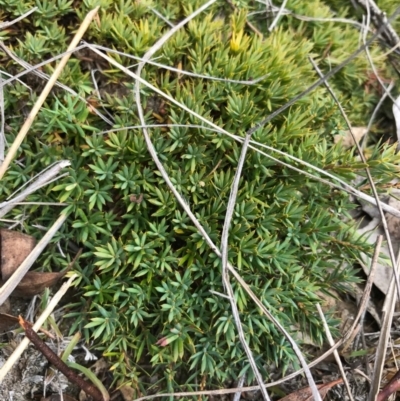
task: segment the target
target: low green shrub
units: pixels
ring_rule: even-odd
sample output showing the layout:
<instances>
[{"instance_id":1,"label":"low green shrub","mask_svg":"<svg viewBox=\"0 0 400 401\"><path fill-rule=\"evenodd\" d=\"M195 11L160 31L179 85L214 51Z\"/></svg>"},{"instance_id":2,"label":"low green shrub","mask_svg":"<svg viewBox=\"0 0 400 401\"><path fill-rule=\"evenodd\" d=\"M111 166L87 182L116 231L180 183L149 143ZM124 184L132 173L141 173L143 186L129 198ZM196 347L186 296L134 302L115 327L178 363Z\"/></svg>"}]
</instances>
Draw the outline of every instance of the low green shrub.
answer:
<instances>
[{"instance_id":1,"label":"low green shrub","mask_svg":"<svg viewBox=\"0 0 400 401\"><path fill-rule=\"evenodd\" d=\"M68 309L72 333L81 329L87 341L111 360L116 379L133 383L140 391L198 388L200 384L221 385L246 373L248 383L253 377L236 333L229 302L214 292L223 293L220 260L209 248L166 185L149 154L140 128L126 128L139 124L131 79L88 50L82 50L67 64L60 81L84 97L91 97L91 107L69 92L56 87L45 103L0 188L3 200L42 168L62 158L72 161L68 176L28 197L31 202L67 202L68 221L37 262L43 269L58 270L68 263L56 247L58 242L66 252L79 246L85 249L78 263L77 299ZM353 267L361 252L371 251L345 218L353 205L346 194L317 182L251 149L245 163L229 239L229 259L266 306L288 330L307 332L316 343L324 341L324 329L316 311L317 291L344 290L347 283L359 280ZM324 71L344 60L360 44L355 27L321 22L300 22L293 17L283 17L277 29L268 34L265 20L256 15L250 18L265 35L263 40L245 26L247 12L255 12L265 5L248 6L247 2L236 2L240 10L233 13L227 4L217 3L174 35L157 54L157 62L204 75L235 80L265 79L251 85L197 78L147 65L143 74L147 81L228 131L240 135L313 83L318 78L307 58L311 53ZM151 128L151 138L169 176L215 243L219 245L228 197L242 145L207 128L202 122L143 87L141 91L148 124L173 124L177 126ZM352 152L333 145L333 136L345 130L344 122L328 92L321 86L256 132L252 139L297 157L348 181L364 171ZM141 57L170 26L150 10L152 6L174 24L202 4L198 1L139 2L102 0L99 21L88 30L88 41ZM66 1L8 1L4 19L11 19L37 4L40 10L0 34L13 52L31 64L59 54L88 10L97 2L86 0L80 5ZM297 365L294 353L277 329L258 310L239 285L232 283L247 339L263 376L267 379L272 362L283 369ZM363 90L370 68L364 56L360 56L330 80L354 124L365 124L378 97ZM11 143L42 86L42 80L30 74L5 86L6 138ZM22 230L40 237L39 226L48 227L61 210L52 206L25 205L15 208L6 218L20 220ZM395 148L380 144L370 155L371 173L384 185L397 173ZM299 14L327 17L332 15L323 1L289 1L287 7ZM2 70L15 75L21 68L2 51ZM97 100L90 72L98 68L95 77L104 101ZM114 122L112 128L92 111L94 106ZM126 67L134 64L129 58L109 53ZM268 151L273 156L304 170L300 164ZM44 66L42 71L51 74L54 63ZM380 50L372 47L373 56ZM329 322L335 331L335 320ZM119 130L102 133L111 128Z\"/></svg>"}]
</instances>

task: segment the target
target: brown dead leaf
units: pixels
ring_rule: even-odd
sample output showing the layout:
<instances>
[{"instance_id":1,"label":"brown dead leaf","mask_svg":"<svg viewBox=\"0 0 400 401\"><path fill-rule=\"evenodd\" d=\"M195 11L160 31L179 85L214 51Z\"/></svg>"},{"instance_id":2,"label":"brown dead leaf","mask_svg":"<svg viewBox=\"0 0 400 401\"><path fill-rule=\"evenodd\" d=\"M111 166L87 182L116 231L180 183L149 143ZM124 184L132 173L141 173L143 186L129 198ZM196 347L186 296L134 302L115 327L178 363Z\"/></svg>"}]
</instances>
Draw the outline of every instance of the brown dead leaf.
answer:
<instances>
[{"instance_id":1,"label":"brown dead leaf","mask_svg":"<svg viewBox=\"0 0 400 401\"><path fill-rule=\"evenodd\" d=\"M30 253L35 246L36 240L31 236L10 230L0 229L0 285L3 285L12 275L15 271ZM56 273L42 272L28 272L22 279L13 292L11 296L30 297L39 294L46 288L54 285L65 275L66 271ZM0 326L1 329L1 321Z\"/></svg>"},{"instance_id":2,"label":"brown dead leaf","mask_svg":"<svg viewBox=\"0 0 400 401\"><path fill-rule=\"evenodd\" d=\"M343 135L335 135L334 138L334 144L341 143L344 148L349 148L355 145L355 143L352 136L350 131L348 129L343 137ZM352 127L352 130L357 143L360 142L361 138L365 135L367 131L367 127Z\"/></svg>"},{"instance_id":3,"label":"brown dead leaf","mask_svg":"<svg viewBox=\"0 0 400 401\"><path fill-rule=\"evenodd\" d=\"M307 387L296 391L280 399L279 401L312 401L313 399L312 393L310 387ZM324 399L329 390L333 387L343 382L343 379L339 379L329 383L321 384L317 385L317 389L318 389L322 399Z\"/></svg>"},{"instance_id":4,"label":"brown dead leaf","mask_svg":"<svg viewBox=\"0 0 400 401\"><path fill-rule=\"evenodd\" d=\"M62 277L66 274L67 270L63 270L65 271L55 273L47 272L28 272L22 279L18 285L13 292L11 296L26 297L31 297L39 294L46 288L54 286ZM5 282L0 280L0 284L3 285Z\"/></svg>"},{"instance_id":5,"label":"brown dead leaf","mask_svg":"<svg viewBox=\"0 0 400 401\"><path fill-rule=\"evenodd\" d=\"M136 397L136 392L132 387L128 385L123 385L119 390L124 400L125 401L133 401Z\"/></svg>"},{"instance_id":6,"label":"brown dead leaf","mask_svg":"<svg viewBox=\"0 0 400 401\"><path fill-rule=\"evenodd\" d=\"M31 236L14 231L4 229L0 229L0 256L1 278L6 282L8 279L30 253L34 247L36 242L34 238Z\"/></svg>"}]
</instances>

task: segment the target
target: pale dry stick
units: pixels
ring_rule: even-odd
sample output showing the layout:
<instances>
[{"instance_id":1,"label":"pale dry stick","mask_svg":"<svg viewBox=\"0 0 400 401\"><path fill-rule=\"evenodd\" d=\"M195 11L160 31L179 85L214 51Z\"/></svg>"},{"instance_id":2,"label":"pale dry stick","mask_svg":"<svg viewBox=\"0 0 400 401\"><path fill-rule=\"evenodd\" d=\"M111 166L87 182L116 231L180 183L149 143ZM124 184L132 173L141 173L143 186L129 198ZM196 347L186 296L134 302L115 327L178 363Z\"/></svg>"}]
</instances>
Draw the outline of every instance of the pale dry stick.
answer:
<instances>
[{"instance_id":1,"label":"pale dry stick","mask_svg":"<svg viewBox=\"0 0 400 401\"><path fill-rule=\"evenodd\" d=\"M395 29L391 25L388 21L385 13L379 9L378 5L372 0L357 0L358 3L364 8L368 10L372 13L372 20L376 28L376 29L380 29L384 25L386 29L382 33L386 35L391 45L395 45L399 43L400 39Z\"/></svg>"},{"instance_id":2,"label":"pale dry stick","mask_svg":"<svg viewBox=\"0 0 400 401\"><path fill-rule=\"evenodd\" d=\"M340 356L337 350L333 352L335 360L344 383L347 393L349 397L350 401L355 401L349 384L341 361ZM316 306L324 327L328 342L330 346L334 345L334 341L332 336L328 325L321 307L319 303Z\"/></svg>"},{"instance_id":3,"label":"pale dry stick","mask_svg":"<svg viewBox=\"0 0 400 401\"><path fill-rule=\"evenodd\" d=\"M362 28L362 24L358 21L344 18L325 18L311 17L303 15L296 14L286 9L287 10L283 10L282 14L291 16L302 21L314 22L335 22L348 24L353 25L359 28ZM248 16L256 15L265 13L265 11L255 11L249 13Z\"/></svg>"},{"instance_id":4,"label":"pale dry stick","mask_svg":"<svg viewBox=\"0 0 400 401\"><path fill-rule=\"evenodd\" d=\"M238 382L238 384L237 386L239 389L243 387L246 376L245 374L241 376ZM239 391L235 393L232 401L240 401L242 392L240 391Z\"/></svg>"},{"instance_id":5,"label":"pale dry stick","mask_svg":"<svg viewBox=\"0 0 400 401\"><path fill-rule=\"evenodd\" d=\"M400 296L400 281L396 271L397 262L392 243L391 237L387 225L387 221L379 201L379 196L369 169L367 166L365 170L369 183L376 201L385 235L392 266L393 266L393 272L396 284L399 298ZM361 148L355 137L352 127L347 115L339 101L336 95L326 80L325 85L327 89L336 103L348 127L349 131L356 146L360 157L363 163L368 166L367 161ZM319 75L323 75L319 68L314 61L310 58L311 62Z\"/></svg>"},{"instance_id":6,"label":"pale dry stick","mask_svg":"<svg viewBox=\"0 0 400 401\"><path fill-rule=\"evenodd\" d=\"M312 84L306 89L297 95L280 107L273 112L246 132L246 134L252 134L260 128L264 126L277 116L287 109L299 100L308 94L338 72L346 65L364 51L365 47L369 45L379 36L383 29L384 29L385 25L382 25L371 37L366 43L360 47L355 51L341 63L332 69L321 78ZM389 19L388 22L394 19L400 11L400 5Z\"/></svg>"},{"instance_id":7,"label":"pale dry stick","mask_svg":"<svg viewBox=\"0 0 400 401\"><path fill-rule=\"evenodd\" d=\"M41 66L48 64L55 60L61 59L67 54L71 54L81 49L85 48L85 46L77 46L72 50L53 57L45 61L33 66L21 59L14 53L4 45L4 43L0 42L0 46L7 54L11 58L23 67L26 70L17 74L12 78L5 81L2 85L3 86L11 82L19 77L31 72L41 78L46 80L50 79L49 75L37 69ZM76 97L88 105L88 101L71 88L65 85L58 81L55 81L55 86L59 87ZM91 107L91 110L96 114L108 124L112 126L115 124L111 121L99 111L95 108Z\"/></svg>"},{"instance_id":8,"label":"pale dry stick","mask_svg":"<svg viewBox=\"0 0 400 401\"><path fill-rule=\"evenodd\" d=\"M69 59L71 54L67 53L60 61L32 109L10 148L4 161L0 167L0 180L2 179L7 169L17 152L36 116L47 97L62 71ZM87 29L92 20L100 7L97 7L88 13L78 30L67 50L70 51L76 47Z\"/></svg>"},{"instance_id":9,"label":"pale dry stick","mask_svg":"<svg viewBox=\"0 0 400 401\"><path fill-rule=\"evenodd\" d=\"M67 173L58 176L60 170L70 165L69 161L64 160L57 163L50 168L46 168L44 172L42 172L35 176L36 180L19 194L11 200L0 203L0 218L7 214L16 204L24 199L29 195L41 188L69 174Z\"/></svg>"},{"instance_id":10,"label":"pale dry stick","mask_svg":"<svg viewBox=\"0 0 400 401\"><path fill-rule=\"evenodd\" d=\"M168 100L212 127L218 132L226 135L234 139L239 142L243 142L244 138L232 134L203 117L186 106L152 85L111 58L89 45L88 47L94 52L118 68L125 73L162 96ZM357 190L347 183L339 178L309 163L271 147L254 141L249 141L252 143L276 153L281 154L310 168L339 182L353 194L358 197L372 204L376 205L376 200L372 197ZM382 209L395 216L400 218L400 211L382 202L380 202ZM249 147L280 163L283 163L262 152L250 145ZM140 127L144 127L149 126L146 124L141 124ZM297 170L303 174L307 175L307 173L300 170ZM288 165L289 167L295 170L295 168ZM206 126L201 128L208 129Z\"/></svg>"},{"instance_id":11,"label":"pale dry stick","mask_svg":"<svg viewBox=\"0 0 400 401\"><path fill-rule=\"evenodd\" d=\"M5 302L36 260L43 250L53 237L65 221L67 217L65 214L61 214L48 231L38 243L26 258L7 281L3 285L0 289L0 306Z\"/></svg>"},{"instance_id":12,"label":"pale dry stick","mask_svg":"<svg viewBox=\"0 0 400 401\"><path fill-rule=\"evenodd\" d=\"M250 363L254 375L260 387L261 392L265 401L269 401L270 399L266 389L262 386L263 380L248 344L247 343L243 329L233 290L229 280L229 276L226 271L227 252L224 248L224 242L221 249L223 267L222 278L225 289L228 294L235 323L240 341ZM190 21L213 4L217 0L210 0L187 17L161 37L145 54L142 61L139 65L136 71L136 74L139 78L142 70L147 62L173 35ZM135 96L138 113L141 124L145 124L143 106L142 108L140 93L140 83L137 79L135 83ZM144 127L143 132L147 146L154 159L158 157L155 152L152 155L153 146L148 131ZM227 211L225 222L228 221L227 226L229 230L230 220L229 211ZM226 230L226 224L224 224L224 230ZM235 195L233 202L235 202Z\"/></svg>"},{"instance_id":13,"label":"pale dry stick","mask_svg":"<svg viewBox=\"0 0 400 401\"><path fill-rule=\"evenodd\" d=\"M166 70L168 70L180 74L202 79L231 83L246 85L254 85L260 82L269 76L271 74L266 74L258 78L250 80L238 80L227 78L222 78L206 75L195 73L181 69L173 67L168 66L164 64L158 63L152 60L145 61L144 57L140 57L131 55L127 53L123 52L104 46L88 43L83 41L86 47L92 49L94 48L105 51L108 53L112 53L132 59L141 62L146 62L146 64L150 64Z\"/></svg>"},{"instance_id":14,"label":"pale dry stick","mask_svg":"<svg viewBox=\"0 0 400 401\"><path fill-rule=\"evenodd\" d=\"M36 72L38 76L45 79L49 79L48 75L38 70L39 68L63 57L67 54L71 54L86 48L94 49L94 48L103 50L110 53L113 53L133 59L137 61L143 61L143 58L119 51L107 47L89 43L81 40L81 45L70 51L66 51L58 55L48 59L33 66L18 57L0 41L0 46L8 55L25 68L25 70L13 76L5 72L0 70L1 74L2 73L11 77L3 81L0 85L4 86L31 72ZM251 80L238 80L226 78L222 78L206 75L199 74L176 68L150 60L148 60L147 63L179 74L191 76L203 79L246 85L254 85L261 81L271 74L266 74L258 78ZM79 95L72 89L62 84L57 81L56 85L67 91L77 97ZM18 81L22 84L32 91L23 81Z\"/></svg>"},{"instance_id":15,"label":"pale dry stick","mask_svg":"<svg viewBox=\"0 0 400 401\"><path fill-rule=\"evenodd\" d=\"M358 311L352 325L344 335L343 338L322 355L307 365L309 368L314 367L324 360L352 337L354 332L359 324L360 319L367 307L368 302L373 284L378 258L379 257L378 246L380 246L379 239L378 237L374 249L374 256L371 262L370 272L360 301ZM157 398L171 396L177 397L207 395L219 395L235 393L239 390L239 388L235 388L231 389L214 390L204 391L172 393L145 396L137 399L134 401L142 401ZM283 378L271 383L265 384L263 385L267 388L279 385L303 373L304 369L301 369ZM249 386L240 388L241 392L254 391L259 389L259 386Z\"/></svg>"},{"instance_id":16,"label":"pale dry stick","mask_svg":"<svg viewBox=\"0 0 400 401\"><path fill-rule=\"evenodd\" d=\"M372 113L367 126L366 131L361 141L361 149L365 150L364 149L367 144L368 135L371 129L376 116L384 101L388 95L392 90L394 86L394 80L393 82L392 80L387 89L382 95L379 101L375 107ZM398 140L400 140L400 133L399 131ZM400 109L396 108L396 112L398 109L400 114Z\"/></svg>"},{"instance_id":17,"label":"pale dry stick","mask_svg":"<svg viewBox=\"0 0 400 401\"><path fill-rule=\"evenodd\" d=\"M276 15L269 28L268 29L269 32L272 32L273 28L274 29L278 22L281 17L282 16L286 6L287 2L287 0L284 0L281 5L279 9L277 14Z\"/></svg>"},{"instance_id":18,"label":"pale dry stick","mask_svg":"<svg viewBox=\"0 0 400 401\"><path fill-rule=\"evenodd\" d=\"M38 331L55 308L58 304L63 296L69 288L74 280L77 276L76 273L70 277L68 281L63 284L57 292L52 298L43 312L36 322L32 327L34 331ZM4 379L6 375L12 367L18 360L24 351L29 345L30 341L25 337L18 345L5 363L0 369L0 384Z\"/></svg>"},{"instance_id":19,"label":"pale dry stick","mask_svg":"<svg viewBox=\"0 0 400 401\"><path fill-rule=\"evenodd\" d=\"M397 49L400 47L400 42L398 43L394 46L392 47L386 52L381 55L379 55L379 56L375 58L378 59L383 59L390 55L392 53Z\"/></svg>"},{"instance_id":20,"label":"pale dry stick","mask_svg":"<svg viewBox=\"0 0 400 401\"><path fill-rule=\"evenodd\" d=\"M5 208L0 208L0 216L3 216L9 212L16 205L29 205L27 204L35 205L33 204L42 205L51 205L51 203L41 202L15 202L15 198L5 203L8 203L3 207ZM70 173L66 172L55 177L46 182L44 182L41 186L37 186L36 181L33 185L35 191L54 182L59 180L64 177L67 177ZM18 199L24 199L22 198L29 195L28 193L24 193L24 197L22 194L18 195ZM68 204L59 203L55 203L53 204L59 206L63 205L67 205ZM29 189L31 189L30 186Z\"/></svg>"},{"instance_id":21,"label":"pale dry stick","mask_svg":"<svg viewBox=\"0 0 400 401\"><path fill-rule=\"evenodd\" d=\"M338 177L335 176L315 166L284 152L258 142L251 140L250 143L249 148L278 163L288 168L301 174L325 184L333 188L344 191L370 203L376 206L376 200L372 197L358 190ZM232 138L236 141L242 143L244 138L229 133L218 127L218 129L192 124L146 124L142 125L128 126L111 129L97 133L97 135L102 135L127 129L137 129L145 127L150 128L174 127L195 128L203 129L225 134ZM302 170L280 160L260 150L255 146L259 146L295 161L340 183L342 186L330 182L324 179ZM381 202L382 209L395 216L400 217L400 210ZM186 110L186 106L183 105L171 98L163 92L156 90L156 92ZM200 119L209 123L206 119L191 111L190 112Z\"/></svg>"},{"instance_id":22,"label":"pale dry stick","mask_svg":"<svg viewBox=\"0 0 400 401\"><path fill-rule=\"evenodd\" d=\"M155 9L151 7L148 8L157 16L162 20L168 25L172 28L174 28L174 24L172 23L158 11Z\"/></svg>"},{"instance_id":23,"label":"pale dry stick","mask_svg":"<svg viewBox=\"0 0 400 401\"><path fill-rule=\"evenodd\" d=\"M67 160L60 160L62 161L52 163L52 164L46 167L40 172L31 178L18 188L10 195L6 199L6 201L10 200L14 196L30 183L36 179L38 179L39 183L40 184L47 181L54 176L63 168L70 166L70 162ZM0 208L7 203L8 202L0 202Z\"/></svg>"},{"instance_id":24,"label":"pale dry stick","mask_svg":"<svg viewBox=\"0 0 400 401\"><path fill-rule=\"evenodd\" d=\"M30 92L31 96L33 93L33 91L31 87L30 87L25 83L21 80L17 78L16 78L12 75L2 70L0 70L0 74L3 74L9 77L13 80L14 80L18 81L21 85L25 86ZM0 81L0 86L3 88L5 86L4 81Z\"/></svg>"},{"instance_id":25,"label":"pale dry stick","mask_svg":"<svg viewBox=\"0 0 400 401\"><path fill-rule=\"evenodd\" d=\"M394 285L394 281L392 278L382 311L383 316L382 321L382 325L376 352L373 375L372 381L368 398L368 401L375 401L379 392L385 360L387 346L390 336L390 330L392 325L394 312L396 303L396 286ZM400 269L400 249L397 258L397 268L394 272L394 276Z\"/></svg>"},{"instance_id":26,"label":"pale dry stick","mask_svg":"<svg viewBox=\"0 0 400 401\"><path fill-rule=\"evenodd\" d=\"M34 12L39 8L37 7L33 7L33 8L17 18L11 21L7 22L1 22L0 25L0 30L10 26L16 23L25 18Z\"/></svg>"},{"instance_id":27,"label":"pale dry stick","mask_svg":"<svg viewBox=\"0 0 400 401\"><path fill-rule=\"evenodd\" d=\"M226 211L221 238L221 252L222 270L221 275L224 288L229 297L232 311L239 338L248 358L252 369L258 383L264 399L269 401L269 396L265 388L262 386L263 382L261 374L260 374L253 356L245 338L239 313L235 299L233 289L230 282L228 267L228 253L229 247L228 243L230 226L235 206L241 174L245 159L247 150L249 144L250 136L246 136L238 163L231 189ZM316 400L320 400L317 397Z\"/></svg>"},{"instance_id":28,"label":"pale dry stick","mask_svg":"<svg viewBox=\"0 0 400 401\"><path fill-rule=\"evenodd\" d=\"M48 202L15 202L16 205L33 205L50 206L61 206L61 207L70 205L68 203Z\"/></svg>"},{"instance_id":29,"label":"pale dry stick","mask_svg":"<svg viewBox=\"0 0 400 401\"><path fill-rule=\"evenodd\" d=\"M387 308L382 324L383 326L381 330L382 334L378 344L374 369L374 377L369 395L369 400L371 401L375 400L379 390L379 386L383 370L384 360L389 337L391 324L392 324L394 308L396 296L393 285L391 285L392 291L389 289L388 295L385 300L385 304ZM400 296L400 283L398 275L398 260L395 256L390 234L387 225L387 221L380 204L378 194L368 167L366 170L367 177L375 198L377 201L377 205L381 219L386 239L392 266L393 268L393 275L391 283L395 282L398 296ZM327 82L326 81L325 85L337 104L345 120L357 148L361 160L366 164L367 162L360 146L356 140L349 120L339 101ZM321 73L317 65L312 60L313 66L320 75Z\"/></svg>"}]
</instances>

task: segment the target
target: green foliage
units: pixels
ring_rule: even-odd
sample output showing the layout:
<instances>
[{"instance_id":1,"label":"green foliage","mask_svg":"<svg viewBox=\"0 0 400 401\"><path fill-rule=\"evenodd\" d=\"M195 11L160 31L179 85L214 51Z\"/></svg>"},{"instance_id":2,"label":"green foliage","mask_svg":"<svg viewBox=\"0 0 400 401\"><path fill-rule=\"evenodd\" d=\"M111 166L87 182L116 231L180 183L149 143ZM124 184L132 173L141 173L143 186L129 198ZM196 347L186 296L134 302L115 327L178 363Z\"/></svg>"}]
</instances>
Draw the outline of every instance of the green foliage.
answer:
<instances>
[{"instance_id":1,"label":"green foliage","mask_svg":"<svg viewBox=\"0 0 400 401\"><path fill-rule=\"evenodd\" d=\"M139 125L131 81L89 52L69 61L60 81L85 97L96 92L87 69L102 68L97 82L104 97L88 105L74 95L57 88L47 100L18 154L19 163L12 163L0 191L4 199L36 173L56 160L71 160L69 175L30 196L29 201L66 202L69 219L37 262L45 269L56 270L69 262L56 250L58 241L64 249L85 248L76 270L78 274L76 302L68 306L72 333L78 330L112 361L116 379L133 383L141 392L182 388L195 389L199 375L209 385L220 385L245 373L251 382L251 370L238 338L228 301L214 292L223 292L220 260L208 247L157 171L140 130L125 127ZM322 324L316 312L317 290L346 289L346 283L357 281L356 271L350 268L362 252L370 249L343 218L352 207L347 196L251 150L245 164L229 238L229 259L266 306L286 328L298 328L319 343L324 337ZM305 23L285 16L279 29L265 36L263 41L246 28L246 10L235 13L216 5L175 34L156 55L158 62L210 76L240 80L267 77L253 86L194 78L150 66L145 67L145 78L186 106L239 136L318 79L306 57L311 53L320 55L330 46L330 58L320 57L321 69L339 63L358 46L358 31L332 23ZM182 127L177 124L199 124L199 120L143 88L141 92L148 123L170 123L178 126L151 129L151 139L173 182L214 242L219 245L227 202L242 145L207 128ZM88 9L101 2L100 25L92 23L87 40L140 56L170 27L150 10L154 7L175 24L201 4L196 0L160 2L97 1L87 0L73 8L71 1L38 1L39 10L8 32L8 44L21 58L34 63L59 53ZM335 104L323 88L319 88L252 135L256 141L302 159L349 181L365 167L351 153L333 145L332 137L346 128ZM275 327L262 315L239 285L232 283L248 341L263 375L269 377L265 367L272 362L284 369L297 364L293 351ZM362 56L331 79L353 122L365 124L377 95L365 93L363 86L369 68ZM31 108L42 85L38 79L27 76L21 78L32 90L15 81L5 88L7 140L11 144L24 118L22 111ZM7 218L23 218L22 228L38 237L37 226L49 226L60 212L56 207L24 205L14 209ZM371 150L369 164L373 174L385 185L397 170L395 149L384 144ZM287 6L299 14L331 16L328 6L316 0L308 2L290 0ZM8 1L8 20L35 5L33 1ZM92 106L114 118L114 132L102 133L111 127L93 112ZM2 54L7 71L17 71L16 65ZM133 62L122 56L112 56L128 67ZM304 167L282 156L272 155L299 168ZM238 6L248 6L248 2L236 2ZM43 67L50 74L54 66Z\"/></svg>"}]
</instances>

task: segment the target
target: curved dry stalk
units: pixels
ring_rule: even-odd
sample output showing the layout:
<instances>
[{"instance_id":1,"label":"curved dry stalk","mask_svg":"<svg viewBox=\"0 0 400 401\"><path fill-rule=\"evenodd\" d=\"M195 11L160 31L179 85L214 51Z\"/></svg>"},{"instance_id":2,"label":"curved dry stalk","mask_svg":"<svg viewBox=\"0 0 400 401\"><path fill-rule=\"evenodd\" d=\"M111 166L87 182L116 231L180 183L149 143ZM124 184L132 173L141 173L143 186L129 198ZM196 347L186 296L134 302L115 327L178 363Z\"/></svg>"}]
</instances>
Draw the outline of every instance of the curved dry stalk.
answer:
<instances>
[{"instance_id":1,"label":"curved dry stalk","mask_svg":"<svg viewBox=\"0 0 400 401\"><path fill-rule=\"evenodd\" d=\"M28 16L34 12L39 8L37 7L33 7L33 8L22 15L11 21L1 22L0 25L0 29L3 29L8 27L20 21Z\"/></svg>"},{"instance_id":2,"label":"curved dry stalk","mask_svg":"<svg viewBox=\"0 0 400 401\"><path fill-rule=\"evenodd\" d=\"M237 328L240 341L245 351L256 379L260 387L264 400L269 401L270 399L265 387L262 386L263 380L250 349L246 341L234 295L233 289L229 281L229 277L225 273L223 268L222 276L224 285L228 293L229 298L236 327ZM211 0L205 4L186 18L160 38L146 53L143 58L144 59L139 65L136 72L136 76L140 77L141 72L146 63L147 60L151 58L154 53L159 50L168 39L191 20L215 2L217 0ZM146 127L143 132L147 146L152 157L163 176L169 186L173 186L173 185L159 160L152 143ZM143 108L141 104L140 89L140 81L136 79L135 86L135 95L139 118L141 123L145 124ZM222 256L223 264L224 262L224 257ZM177 196L179 194L175 191Z\"/></svg>"},{"instance_id":3,"label":"curved dry stalk","mask_svg":"<svg viewBox=\"0 0 400 401\"><path fill-rule=\"evenodd\" d=\"M377 262L379 254L379 243L380 239L378 238L375 245L374 256L371 262L370 272L359 305L357 314L351 326L344 335L342 339L335 344L327 351L325 353L308 364L309 368L316 366L330 355L341 346L345 344L349 339L353 337L355 331L359 323L361 317L365 312L370 294L373 284L373 280L376 269ZM238 388L215 390L172 393L151 395L138 398L136 401L142 401L157 398L174 396L175 397L210 395L219 395L236 393L239 389L242 392L259 390L259 386L248 386ZM301 369L279 380L263 385L267 388L279 385L303 373L304 369Z\"/></svg>"},{"instance_id":4,"label":"curved dry stalk","mask_svg":"<svg viewBox=\"0 0 400 401\"><path fill-rule=\"evenodd\" d=\"M215 131L226 135L234 139L239 142L243 142L244 138L234 135L195 112L186 106L152 85L126 68L116 61L89 45L89 48L97 54L105 59L125 73L162 96L172 103L173 103L215 129ZM345 187L352 194L372 204L376 205L376 200L372 197L357 190L341 179L321 169L293 156L269 146L253 141L249 141L251 143L287 157L299 163L335 180ZM400 211L382 202L380 202L382 209L395 216L400 217ZM285 165L290 168L321 181L318 177L315 177L308 173L289 165ZM249 147L272 159L283 165L284 163L260 151L256 148L250 145ZM140 127L146 127L146 124L141 124ZM326 182L324 182L328 185L333 185ZM338 187L336 188L344 190L342 189L344 188ZM117 129L126 129L125 127ZM210 129L206 127L200 127L203 128Z\"/></svg>"},{"instance_id":5,"label":"curved dry stalk","mask_svg":"<svg viewBox=\"0 0 400 401\"><path fill-rule=\"evenodd\" d=\"M35 181L19 194L12 199L0 203L0 218L7 214L16 204L20 204L22 200L32 193L41 188L55 181L64 176L68 175L68 173L63 174L58 176L60 170L70 165L69 161L64 160L56 163L46 168L19 188L10 197L20 190L31 181L35 179Z\"/></svg>"},{"instance_id":6,"label":"curved dry stalk","mask_svg":"<svg viewBox=\"0 0 400 401\"><path fill-rule=\"evenodd\" d=\"M15 271L12 275L3 285L0 289L0 306L5 302L16 287L24 276L53 237L65 221L67 217L65 214L61 214L41 240L37 244L27 257Z\"/></svg>"},{"instance_id":7,"label":"curved dry stalk","mask_svg":"<svg viewBox=\"0 0 400 401\"><path fill-rule=\"evenodd\" d=\"M383 367L393 316L396 297L394 289L393 282L396 284L398 298L400 295L400 281L398 273L398 268L399 258L395 256L391 237L388 228L386 218L380 205L378 194L372 177L368 167L366 170L367 177L375 198L377 200L377 205L386 239L390 258L393 269L393 276L390 289L385 300L384 311L385 309L381 333L378 345L374 367L374 377L369 395L369 401L375 400L379 390L379 386L383 370ZM362 162L366 164L366 160L362 150L359 144L356 140L349 120L337 97L328 83L325 82L326 87L338 106L342 115L345 120L357 149ZM312 62L319 75L323 74L312 60Z\"/></svg>"},{"instance_id":8,"label":"curved dry stalk","mask_svg":"<svg viewBox=\"0 0 400 401\"><path fill-rule=\"evenodd\" d=\"M32 124L36 116L62 71L70 57L71 53L69 53L63 56L46 85L29 114L8 152L3 162L0 166L0 180L2 179L7 169L14 157ZM100 8L98 7L89 12L79 28L67 50L69 51L75 48L78 44L98 10Z\"/></svg>"},{"instance_id":9,"label":"curved dry stalk","mask_svg":"<svg viewBox=\"0 0 400 401\"><path fill-rule=\"evenodd\" d=\"M341 361L340 356L337 350L336 350L332 353L334 353L335 360L346 388L350 401L355 401L351 391L350 385L349 384ZM334 345L334 341L329 328L328 324L326 320L320 304L317 304L317 309L321 319L325 330L329 345L331 346Z\"/></svg>"},{"instance_id":10,"label":"curved dry stalk","mask_svg":"<svg viewBox=\"0 0 400 401\"><path fill-rule=\"evenodd\" d=\"M75 274L70 277L68 281L63 284L57 292L52 298L45 309L36 322L33 326L33 330L38 331L55 308L63 296L72 284L73 280L78 276ZM0 369L0 385L6 375L28 346L30 342L28 338L25 337L17 346L14 351L5 363Z\"/></svg>"}]
</instances>

